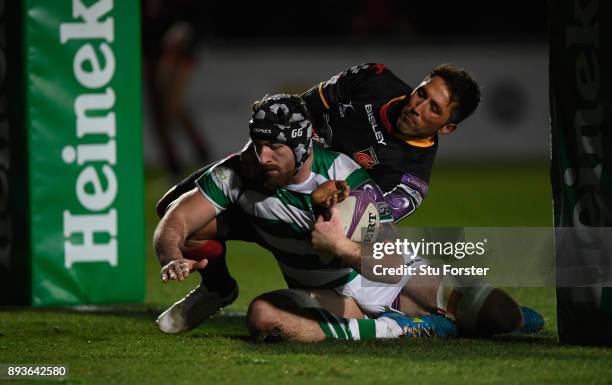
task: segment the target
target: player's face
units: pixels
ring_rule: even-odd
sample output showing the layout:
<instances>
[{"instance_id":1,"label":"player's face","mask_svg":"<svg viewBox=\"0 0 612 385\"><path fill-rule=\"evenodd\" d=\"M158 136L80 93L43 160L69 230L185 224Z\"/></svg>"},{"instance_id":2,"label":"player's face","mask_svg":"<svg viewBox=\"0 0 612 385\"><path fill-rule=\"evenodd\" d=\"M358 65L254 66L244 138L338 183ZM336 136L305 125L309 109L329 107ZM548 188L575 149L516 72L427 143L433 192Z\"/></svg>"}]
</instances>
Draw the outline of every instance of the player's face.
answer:
<instances>
[{"instance_id":1,"label":"player's face","mask_svg":"<svg viewBox=\"0 0 612 385\"><path fill-rule=\"evenodd\" d=\"M396 125L400 133L411 138L428 138L438 132L445 134L451 132L455 129L456 125L451 123L447 123L450 118L456 103L450 103L450 93L444 80L437 76L425 79L410 95L408 104L403 108L397 120Z\"/></svg>"},{"instance_id":2,"label":"player's face","mask_svg":"<svg viewBox=\"0 0 612 385\"><path fill-rule=\"evenodd\" d=\"M287 145L265 141L254 141L255 149L259 162L264 174L266 186L272 189L289 184L295 175L295 163L293 151Z\"/></svg>"}]
</instances>

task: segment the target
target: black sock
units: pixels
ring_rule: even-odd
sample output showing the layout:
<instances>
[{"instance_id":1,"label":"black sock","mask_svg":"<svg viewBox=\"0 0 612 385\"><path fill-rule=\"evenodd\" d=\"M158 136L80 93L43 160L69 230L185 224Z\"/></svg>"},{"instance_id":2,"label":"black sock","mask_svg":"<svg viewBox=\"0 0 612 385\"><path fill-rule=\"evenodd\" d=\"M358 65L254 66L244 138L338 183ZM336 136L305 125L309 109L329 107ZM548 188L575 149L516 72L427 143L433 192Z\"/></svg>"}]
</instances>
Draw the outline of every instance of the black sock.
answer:
<instances>
[{"instance_id":1,"label":"black sock","mask_svg":"<svg viewBox=\"0 0 612 385\"><path fill-rule=\"evenodd\" d=\"M231 276L228 270L226 259L226 242L220 242L223 247L223 252L217 257L210 259L208 265L203 269L198 271L201 275L203 284L209 291L218 293L222 296L226 296L234 289L236 282Z\"/></svg>"}]
</instances>

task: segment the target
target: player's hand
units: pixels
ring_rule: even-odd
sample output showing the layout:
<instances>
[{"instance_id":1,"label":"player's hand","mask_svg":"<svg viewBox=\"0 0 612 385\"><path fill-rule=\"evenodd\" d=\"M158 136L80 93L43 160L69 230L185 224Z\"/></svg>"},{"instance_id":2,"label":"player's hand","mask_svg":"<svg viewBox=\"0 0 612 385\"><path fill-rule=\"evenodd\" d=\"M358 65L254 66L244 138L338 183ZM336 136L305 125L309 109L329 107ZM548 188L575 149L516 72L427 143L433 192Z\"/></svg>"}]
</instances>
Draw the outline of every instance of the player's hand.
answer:
<instances>
[{"instance_id":1,"label":"player's hand","mask_svg":"<svg viewBox=\"0 0 612 385\"><path fill-rule=\"evenodd\" d=\"M316 188L311 194L311 198L313 205L326 208L332 207L337 203L341 202L349 196L350 189L346 181L334 180L328 180Z\"/></svg>"},{"instance_id":2,"label":"player's hand","mask_svg":"<svg viewBox=\"0 0 612 385\"><path fill-rule=\"evenodd\" d=\"M311 233L312 244L315 250L321 253L338 256L345 255L347 243L353 243L345 236L339 216L337 208L333 207L330 210L331 216L329 220L325 221L322 215L318 217Z\"/></svg>"},{"instance_id":3,"label":"player's hand","mask_svg":"<svg viewBox=\"0 0 612 385\"><path fill-rule=\"evenodd\" d=\"M202 269L206 267L208 263L208 259L203 259L198 261L182 258L171 261L161 268L161 279L164 283L170 280L176 280L181 281L187 278L191 272Z\"/></svg>"}]
</instances>

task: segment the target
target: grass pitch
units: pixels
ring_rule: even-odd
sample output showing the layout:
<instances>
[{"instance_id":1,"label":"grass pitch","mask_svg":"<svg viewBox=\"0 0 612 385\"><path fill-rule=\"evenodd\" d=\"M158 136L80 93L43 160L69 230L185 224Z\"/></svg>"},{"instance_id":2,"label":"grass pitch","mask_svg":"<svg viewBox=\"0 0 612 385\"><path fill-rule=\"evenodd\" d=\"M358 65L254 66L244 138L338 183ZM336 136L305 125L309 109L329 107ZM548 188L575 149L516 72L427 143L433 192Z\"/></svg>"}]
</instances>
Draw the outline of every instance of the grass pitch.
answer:
<instances>
[{"instance_id":1,"label":"grass pitch","mask_svg":"<svg viewBox=\"0 0 612 385\"><path fill-rule=\"evenodd\" d=\"M244 313L251 299L263 292L284 287L280 273L269 253L255 246L235 241L228 248L229 269L240 283L241 295L234 304L200 328L181 336L167 336L158 332L153 321L158 313L198 284L196 276L180 284L173 283L164 285L158 281L159 268L149 248L147 263L147 297L144 304L99 307L94 311L79 311L72 309L3 310L0 314L0 363L53 363L70 365L70 377L60 382L70 384L364 384L596 384L612 384L612 349L557 346L554 288L511 289L512 294L523 304L534 307L544 314L546 321L545 331L534 336L501 336L487 340L460 339L448 340L404 340L355 342L329 341L318 344L283 343L270 345L251 342L245 327ZM418 212L404 223L413 226L550 226L552 220L551 199L547 164L523 164L519 165L437 165L432 180L430 194ZM147 244L156 222L153 211L155 199L166 189L166 182L152 174L147 180ZM47 380L0 380L0 384L55 383Z\"/></svg>"}]
</instances>

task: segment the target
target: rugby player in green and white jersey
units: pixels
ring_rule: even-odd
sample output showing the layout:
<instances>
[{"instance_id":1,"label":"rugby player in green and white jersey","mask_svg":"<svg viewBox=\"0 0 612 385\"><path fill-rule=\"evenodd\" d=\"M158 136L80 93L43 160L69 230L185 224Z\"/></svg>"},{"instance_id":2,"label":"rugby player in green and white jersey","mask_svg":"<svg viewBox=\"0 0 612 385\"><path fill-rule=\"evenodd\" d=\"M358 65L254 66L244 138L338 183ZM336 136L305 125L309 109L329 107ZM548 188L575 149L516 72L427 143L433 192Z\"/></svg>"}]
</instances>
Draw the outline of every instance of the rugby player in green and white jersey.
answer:
<instances>
[{"instance_id":1,"label":"rugby player in green and white jersey","mask_svg":"<svg viewBox=\"0 0 612 385\"><path fill-rule=\"evenodd\" d=\"M329 180L345 180L350 188L368 185L377 191L383 228L392 229L390 211L380 192L362 169L347 156L324 150L312 145L310 120L301 99L295 96L276 95L266 98L255 105L250 129L263 179L252 178L248 170L250 166L238 155L228 157L210 168L197 182L197 187L180 197L165 214L155 232L155 250L162 266L161 278L183 280L190 272L204 268L208 262L185 259L181 251L187 239L192 238L213 218L237 202L256 235L256 240L275 255L289 288L264 294L251 303L247 317L249 329L254 335L303 341L317 341L329 337L351 339L378 338L392 338L404 335L428 335L451 336L456 334L456 327L448 319L435 313L440 312L460 319L470 315L470 311L457 312L458 306L450 306L452 287L447 287L440 277L406 276L395 279L394 284L375 285L361 274L363 261L360 245L341 237L337 213L333 210L329 223L316 218L309 195L319 186ZM496 289L490 289L482 299L472 298L467 293L462 299L464 310L477 305L479 326L499 331L512 329L522 319L517 305L509 296ZM197 301L208 297L199 294L201 285L189 295L166 310L157 320L163 332L176 333L189 330L202 322L197 309L207 305ZM408 256L396 256L384 260L393 267L426 262ZM421 316L417 318L406 317L403 313ZM333 258L319 257L332 252Z\"/></svg>"}]
</instances>

